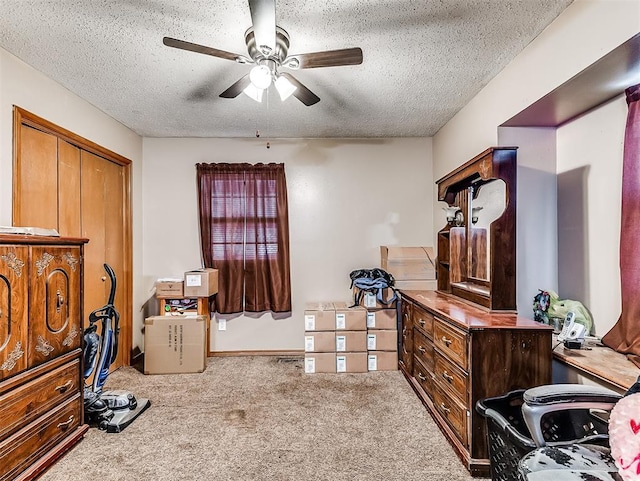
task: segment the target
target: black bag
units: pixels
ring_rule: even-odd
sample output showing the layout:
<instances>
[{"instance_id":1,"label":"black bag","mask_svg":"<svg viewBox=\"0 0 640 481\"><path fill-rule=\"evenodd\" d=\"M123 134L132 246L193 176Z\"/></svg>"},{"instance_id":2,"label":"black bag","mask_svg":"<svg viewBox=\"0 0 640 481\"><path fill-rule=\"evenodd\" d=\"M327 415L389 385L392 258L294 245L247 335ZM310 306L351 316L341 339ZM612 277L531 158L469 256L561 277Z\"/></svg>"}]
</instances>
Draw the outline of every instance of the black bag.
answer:
<instances>
[{"instance_id":1,"label":"black bag","mask_svg":"<svg viewBox=\"0 0 640 481\"><path fill-rule=\"evenodd\" d=\"M371 269L361 269L355 270L350 273L351 283L350 289L354 287L358 288L354 293L354 304L352 307L359 306L363 293L368 292L376 295L376 299L381 303L385 305L393 303L397 298L396 292L394 288L395 280L391 274L380 268L375 268ZM383 299L383 289L391 289L393 296L389 299Z\"/></svg>"}]
</instances>

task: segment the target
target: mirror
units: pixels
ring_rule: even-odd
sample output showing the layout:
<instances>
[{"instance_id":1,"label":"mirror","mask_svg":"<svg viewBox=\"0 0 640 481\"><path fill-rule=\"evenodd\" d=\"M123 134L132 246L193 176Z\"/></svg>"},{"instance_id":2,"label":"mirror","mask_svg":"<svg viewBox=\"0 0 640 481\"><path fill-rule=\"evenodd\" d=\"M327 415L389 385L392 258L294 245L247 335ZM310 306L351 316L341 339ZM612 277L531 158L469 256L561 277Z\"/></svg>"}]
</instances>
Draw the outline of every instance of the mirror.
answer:
<instances>
[{"instance_id":1,"label":"mirror","mask_svg":"<svg viewBox=\"0 0 640 481\"><path fill-rule=\"evenodd\" d=\"M470 187L471 191L470 199L471 213L469 256L471 261L467 275L468 278L490 281L489 263L491 247L489 234L491 224L502 215L506 206L506 184L500 179L496 179L477 187Z\"/></svg>"}]
</instances>

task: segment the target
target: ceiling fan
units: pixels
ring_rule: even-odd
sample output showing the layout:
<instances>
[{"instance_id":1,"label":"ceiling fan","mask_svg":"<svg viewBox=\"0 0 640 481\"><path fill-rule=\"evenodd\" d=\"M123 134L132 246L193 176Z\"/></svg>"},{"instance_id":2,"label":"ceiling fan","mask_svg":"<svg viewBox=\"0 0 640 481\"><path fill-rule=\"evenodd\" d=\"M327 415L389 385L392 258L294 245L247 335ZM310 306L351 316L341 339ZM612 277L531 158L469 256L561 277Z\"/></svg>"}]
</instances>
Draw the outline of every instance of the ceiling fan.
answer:
<instances>
[{"instance_id":1,"label":"ceiling fan","mask_svg":"<svg viewBox=\"0 0 640 481\"><path fill-rule=\"evenodd\" d=\"M243 92L258 102L262 100L263 93L273 82L282 100L292 95L307 106L315 105L321 99L289 73L280 71L282 67L294 70L312 68L352 65L360 65L363 59L361 48L351 48L292 55L288 54L290 43L288 32L276 25L275 14L275 0L248 0L253 25L244 33L249 57L169 37L163 37L163 45L235 61L242 64L255 64L252 70L219 95L224 98L234 98Z\"/></svg>"}]
</instances>

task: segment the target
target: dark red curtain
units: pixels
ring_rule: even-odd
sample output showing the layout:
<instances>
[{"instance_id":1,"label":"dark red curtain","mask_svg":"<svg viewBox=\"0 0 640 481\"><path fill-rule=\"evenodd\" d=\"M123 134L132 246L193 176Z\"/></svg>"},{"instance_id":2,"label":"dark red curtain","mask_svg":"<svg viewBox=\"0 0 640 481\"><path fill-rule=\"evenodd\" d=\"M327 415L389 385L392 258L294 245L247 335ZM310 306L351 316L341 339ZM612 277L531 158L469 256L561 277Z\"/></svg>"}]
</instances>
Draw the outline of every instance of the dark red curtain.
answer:
<instances>
[{"instance_id":1,"label":"dark red curtain","mask_svg":"<svg viewBox=\"0 0 640 481\"><path fill-rule=\"evenodd\" d=\"M601 340L604 344L619 352L626 354L634 363L640 367L640 256L637 251L640 244L640 84L626 89L628 112L624 144L622 188L621 230L620 237L620 261L622 312L617 322L613 327Z\"/></svg>"},{"instance_id":2,"label":"dark red curtain","mask_svg":"<svg viewBox=\"0 0 640 481\"><path fill-rule=\"evenodd\" d=\"M215 310L220 313L255 312L271 311L276 312L291 312L288 211L286 183L284 164L238 164L218 163L214 164L197 164L201 244L205 267L212 267L219 270L219 291L216 297Z\"/></svg>"}]
</instances>

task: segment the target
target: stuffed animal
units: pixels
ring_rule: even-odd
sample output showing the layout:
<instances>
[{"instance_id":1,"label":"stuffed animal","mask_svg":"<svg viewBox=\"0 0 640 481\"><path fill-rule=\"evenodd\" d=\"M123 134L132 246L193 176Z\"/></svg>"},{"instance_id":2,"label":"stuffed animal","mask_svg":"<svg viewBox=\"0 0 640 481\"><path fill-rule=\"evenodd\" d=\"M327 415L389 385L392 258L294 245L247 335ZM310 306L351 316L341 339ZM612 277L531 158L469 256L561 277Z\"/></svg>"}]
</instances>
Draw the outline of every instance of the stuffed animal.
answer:
<instances>
[{"instance_id":1,"label":"stuffed animal","mask_svg":"<svg viewBox=\"0 0 640 481\"><path fill-rule=\"evenodd\" d=\"M611 454L621 476L624 481L640 481L640 375L638 379L621 400L617 402L610 414L609 423L609 441L611 449Z\"/></svg>"}]
</instances>

